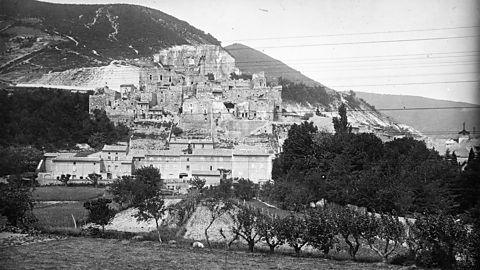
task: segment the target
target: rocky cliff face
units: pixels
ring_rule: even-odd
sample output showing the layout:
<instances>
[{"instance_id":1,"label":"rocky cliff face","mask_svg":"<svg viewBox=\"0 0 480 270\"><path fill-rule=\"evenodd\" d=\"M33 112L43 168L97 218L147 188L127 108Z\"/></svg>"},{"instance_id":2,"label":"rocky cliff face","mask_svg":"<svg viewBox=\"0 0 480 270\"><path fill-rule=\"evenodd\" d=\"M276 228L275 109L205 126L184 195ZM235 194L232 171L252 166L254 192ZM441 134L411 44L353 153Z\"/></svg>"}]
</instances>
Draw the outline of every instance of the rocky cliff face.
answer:
<instances>
[{"instance_id":1,"label":"rocky cliff face","mask_svg":"<svg viewBox=\"0 0 480 270\"><path fill-rule=\"evenodd\" d=\"M214 74L215 79L228 79L231 73L236 71L235 63L235 59L222 48L220 46L210 45L198 45L194 46L190 45L181 45L165 49L154 55L154 61L159 63L165 67L171 67L176 70L183 70L191 68L197 69L198 68L203 75L210 73Z\"/></svg>"}]
</instances>

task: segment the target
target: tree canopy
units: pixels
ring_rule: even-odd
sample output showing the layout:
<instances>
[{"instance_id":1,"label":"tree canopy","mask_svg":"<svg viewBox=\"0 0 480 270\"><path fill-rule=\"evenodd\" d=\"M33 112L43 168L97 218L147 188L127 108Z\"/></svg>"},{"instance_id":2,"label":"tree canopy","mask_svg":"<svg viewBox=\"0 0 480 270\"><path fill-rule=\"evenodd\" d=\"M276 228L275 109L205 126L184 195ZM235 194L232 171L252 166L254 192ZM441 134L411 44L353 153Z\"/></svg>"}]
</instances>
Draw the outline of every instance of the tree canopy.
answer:
<instances>
[{"instance_id":1,"label":"tree canopy","mask_svg":"<svg viewBox=\"0 0 480 270\"><path fill-rule=\"evenodd\" d=\"M77 143L88 143L95 147L101 147L105 144L110 144L128 137L129 129L122 125L115 126L109 119L104 111L96 110L93 115L89 115L89 94L50 89L40 88L36 89L18 89L14 91L0 90L0 147L13 146L30 146L48 151L56 151L60 149L73 149Z\"/></svg>"}]
</instances>

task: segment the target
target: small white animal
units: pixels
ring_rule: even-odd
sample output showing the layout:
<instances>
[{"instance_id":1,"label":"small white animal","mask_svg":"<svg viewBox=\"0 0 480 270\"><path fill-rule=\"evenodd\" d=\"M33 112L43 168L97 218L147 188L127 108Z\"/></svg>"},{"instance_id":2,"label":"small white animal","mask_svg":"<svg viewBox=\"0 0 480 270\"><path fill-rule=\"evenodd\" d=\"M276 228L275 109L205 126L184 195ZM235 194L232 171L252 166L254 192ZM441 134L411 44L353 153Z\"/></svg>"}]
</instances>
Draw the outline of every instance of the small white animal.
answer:
<instances>
[{"instance_id":1,"label":"small white animal","mask_svg":"<svg viewBox=\"0 0 480 270\"><path fill-rule=\"evenodd\" d=\"M197 248L204 248L204 245L200 242L194 242L193 244L192 242L192 247Z\"/></svg>"}]
</instances>

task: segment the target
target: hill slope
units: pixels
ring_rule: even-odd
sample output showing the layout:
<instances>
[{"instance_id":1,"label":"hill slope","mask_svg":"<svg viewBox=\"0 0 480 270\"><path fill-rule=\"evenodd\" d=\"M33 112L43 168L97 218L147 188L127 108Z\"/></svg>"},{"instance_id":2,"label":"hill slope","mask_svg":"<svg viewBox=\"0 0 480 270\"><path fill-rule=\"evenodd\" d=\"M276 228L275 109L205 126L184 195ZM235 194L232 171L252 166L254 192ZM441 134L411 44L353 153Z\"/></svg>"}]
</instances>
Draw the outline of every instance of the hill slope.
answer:
<instances>
[{"instance_id":1,"label":"hill slope","mask_svg":"<svg viewBox=\"0 0 480 270\"><path fill-rule=\"evenodd\" d=\"M321 84L309 78L298 71L288 66L282 62L256 50L242 44L235 43L224 48L235 58L237 67L243 72L252 74L264 71L268 82L277 82L278 77L282 77L296 83L303 83L309 86L319 86Z\"/></svg>"},{"instance_id":2,"label":"hill slope","mask_svg":"<svg viewBox=\"0 0 480 270\"><path fill-rule=\"evenodd\" d=\"M0 0L0 49L2 53L0 60L0 73L16 73L61 71L77 67L96 66L104 65L114 59L127 59L147 57L161 49L175 45L192 44L207 44L220 45L219 41L212 36L182 21L160 11L140 6L121 4L97 5L86 5L56 4L40 2L31 0Z\"/></svg>"},{"instance_id":3,"label":"hill slope","mask_svg":"<svg viewBox=\"0 0 480 270\"><path fill-rule=\"evenodd\" d=\"M472 131L472 127L476 127L476 131L480 130L480 106L467 103L439 100L414 96L375 94L373 93L356 92L357 97L365 99L368 103L373 105L382 113L398 122L411 126L428 136L435 137L439 136L456 135L462 128L462 123L465 122L467 130ZM470 109L469 107L475 107Z\"/></svg>"}]
</instances>

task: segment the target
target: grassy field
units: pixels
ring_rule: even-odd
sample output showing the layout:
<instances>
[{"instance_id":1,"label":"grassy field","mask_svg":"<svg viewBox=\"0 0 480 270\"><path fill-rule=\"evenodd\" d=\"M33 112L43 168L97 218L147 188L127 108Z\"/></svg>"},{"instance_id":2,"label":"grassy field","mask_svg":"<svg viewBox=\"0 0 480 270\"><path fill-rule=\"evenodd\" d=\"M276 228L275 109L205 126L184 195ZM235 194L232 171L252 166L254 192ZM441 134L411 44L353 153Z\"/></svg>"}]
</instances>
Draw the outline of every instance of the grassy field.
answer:
<instances>
[{"instance_id":1,"label":"grassy field","mask_svg":"<svg viewBox=\"0 0 480 270\"><path fill-rule=\"evenodd\" d=\"M45 207L38 207L34 208L34 215L39 219L35 226L44 227L74 227L74 223L72 218L72 214L75 218L77 224L86 219L88 212L83 206L83 202L73 202L75 203L62 204L58 204Z\"/></svg>"},{"instance_id":2,"label":"grassy field","mask_svg":"<svg viewBox=\"0 0 480 270\"><path fill-rule=\"evenodd\" d=\"M77 186L70 187L60 186L51 186L47 187L38 187L34 190L33 195L33 199L40 201L84 201L102 196L105 192L107 188L100 188Z\"/></svg>"},{"instance_id":3,"label":"grassy field","mask_svg":"<svg viewBox=\"0 0 480 270\"><path fill-rule=\"evenodd\" d=\"M114 239L99 239L78 237L57 241L53 241L0 249L0 261L2 261L2 269L134 269L276 269L344 269L348 270L365 269L401 269L399 266L370 263L355 263L351 261L339 261L316 258L298 258L290 256L272 255L257 253L252 254L244 252L202 249L193 249L189 247L171 247L148 241L142 242L130 241L124 242Z\"/></svg>"}]
</instances>

